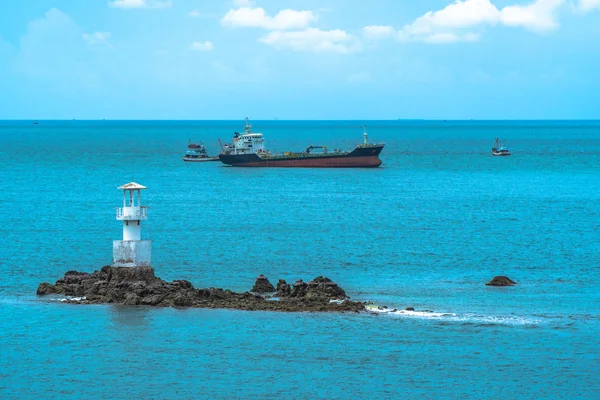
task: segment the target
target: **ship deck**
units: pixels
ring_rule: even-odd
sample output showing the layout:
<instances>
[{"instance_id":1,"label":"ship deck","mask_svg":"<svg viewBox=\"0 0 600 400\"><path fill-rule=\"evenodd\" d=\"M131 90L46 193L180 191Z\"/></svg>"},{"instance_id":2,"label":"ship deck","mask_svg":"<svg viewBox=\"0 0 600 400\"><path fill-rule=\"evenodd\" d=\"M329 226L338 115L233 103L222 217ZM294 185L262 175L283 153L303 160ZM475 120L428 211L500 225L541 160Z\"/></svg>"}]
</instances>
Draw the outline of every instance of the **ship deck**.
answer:
<instances>
[{"instance_id":1,"label":"ship deck","mask_svg":"<svg viewBox=\"0 0 600 400\"><path fill-rule=\"evenodd\" d=\"M361 145L357 146L357 148L350 151L344 151L322 152L317 153L301 152L291 152L270 154L268 153L257 153L256 155L262 160L281 160L313 158L336 157L342 157L349 156L358 149L376 149L383 148L385 144L371 144L367 145Z\"/></svg>"}]
</instances>

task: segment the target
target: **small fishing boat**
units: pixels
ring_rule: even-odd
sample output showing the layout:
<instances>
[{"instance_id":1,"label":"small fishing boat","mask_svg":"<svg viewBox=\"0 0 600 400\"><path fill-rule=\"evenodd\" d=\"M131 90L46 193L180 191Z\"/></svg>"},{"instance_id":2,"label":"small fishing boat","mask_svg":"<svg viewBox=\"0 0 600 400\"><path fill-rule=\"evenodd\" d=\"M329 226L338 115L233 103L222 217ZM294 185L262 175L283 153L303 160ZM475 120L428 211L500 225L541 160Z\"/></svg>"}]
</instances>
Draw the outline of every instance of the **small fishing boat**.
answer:
<instances>
[{"instance_id":1,"label":"small fishing boat","mask_svg":"<svg viewBox=\"0 0 600 400\"><path fill-rule=\"evenodd\" d=\"M201 143L194 143L190 142L184 157L183 158L184 161L189 162L217 161L219 161L219 157L209 156L203 144Z\"/></svg>"},{"instance_id":2,"label":"small fishing boat","mask_svg":"<svg viewBox=\"0 0 600 400\"><path fill-rule=\"evenodd\" d=\"M509 148L502 142L501 142L499 138L496 138L495 141L494 145L492 148L492 155L497 156L510 156L511 154Z\"/></svg>"}]
</instances>

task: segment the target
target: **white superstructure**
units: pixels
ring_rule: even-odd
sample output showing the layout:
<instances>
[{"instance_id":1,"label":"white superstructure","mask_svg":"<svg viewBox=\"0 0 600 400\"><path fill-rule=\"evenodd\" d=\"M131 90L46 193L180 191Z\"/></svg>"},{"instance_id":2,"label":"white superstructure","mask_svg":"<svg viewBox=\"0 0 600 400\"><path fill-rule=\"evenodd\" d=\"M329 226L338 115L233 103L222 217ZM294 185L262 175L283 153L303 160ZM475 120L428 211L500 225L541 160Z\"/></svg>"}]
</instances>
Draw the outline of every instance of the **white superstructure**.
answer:
<instances>
[{"instance_id":1,"label":"white superstructure","mask_svg":"<svg viewBox=\"0 0 600 400\"><path fill-rule=\"evenodd\" d=\"M128 267L151 266L151 242L148 240L141 240L141 221L147 219L147 207L141 205L141 191L146 189L146 187L135 182L131 182L117 188L123 190L123 207L117 208L116 213L116 219L123 222L123 240L115 240L113 243L113 266L118 267Z\"/></svg>"},{"instance_id":2,"label":"white superstructure","mask_svg":"<svg viewBox=\"0 0 600 400\"><path fill-rule=\"evenodd\" d=\"M235 133L234 141L233 146L233 154L256 154L265 152L263 134L261 133L256 133L252 132L251 127L248 121L248 118L245 118L245 131L243 134Z\"/></svg>"}]
</instances>

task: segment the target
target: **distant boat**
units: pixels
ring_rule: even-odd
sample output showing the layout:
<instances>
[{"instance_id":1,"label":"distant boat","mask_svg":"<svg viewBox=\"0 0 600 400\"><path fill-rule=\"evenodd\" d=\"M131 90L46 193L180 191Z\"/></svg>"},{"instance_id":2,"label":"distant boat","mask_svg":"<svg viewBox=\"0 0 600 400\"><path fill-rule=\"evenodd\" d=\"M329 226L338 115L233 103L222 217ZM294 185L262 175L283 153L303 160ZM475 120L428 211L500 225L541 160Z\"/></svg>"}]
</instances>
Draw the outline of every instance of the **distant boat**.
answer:
<instances>
[{"instance_id":1,"label":"distant boat","mask_svg":"<svg viewBox=\"0 0 600 400\"><path fill-rule=\"evenodd\" d=\"M38 125L40 123L36 121L32 123L35 125Z\"/></svg>"},{"instance_id":2,"label":"distant boat","mask_svg":"<svg viewBox=\"0 0 600 400\"><path fill-rule=\"evenodd\" d=\"M183 158L184 161L189 162L217 161L219 161L219 157L213 157L208 155L206 149L202 143L194 143L190 142L184 157Z\"/></svg>"},{"instance_id":3,"label":"distant boat","mask_svg":"<svg viewBox=\"0 0 600 400\"><path fill-rule=\"evenodd\" d=\"M501 142L499 138L496 138L495 141L494 145L492 148L492 155L497 156L510 156L511 154L509 148L502 142Z\"/></svg>"}]
</instances>

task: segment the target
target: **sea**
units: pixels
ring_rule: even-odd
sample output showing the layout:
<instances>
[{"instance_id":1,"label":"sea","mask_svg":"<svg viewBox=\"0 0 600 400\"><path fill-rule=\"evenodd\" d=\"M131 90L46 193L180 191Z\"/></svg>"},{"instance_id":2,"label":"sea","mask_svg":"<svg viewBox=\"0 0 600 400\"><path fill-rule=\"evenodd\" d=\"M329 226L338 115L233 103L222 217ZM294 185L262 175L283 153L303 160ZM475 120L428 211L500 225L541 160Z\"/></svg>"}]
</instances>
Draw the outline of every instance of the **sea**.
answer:
<instances>
[{"instance_id":1,"label":"sea","mask_svg":"<svg viewBox=\"0 0 600 400\"><path fill-rule=\"evenodd\" d=\"M365 122L372 142L385 142L380 169L319 169L233 168L217 162L189 163L181 161L189 141L203 142L211 154L219 153L218 139L230 143L234 131L243 131L243 121L70 121L0 121L0 399L269 399L600 399L600 121L251 121L272 151L301 151L311 144L350 150L361 141ZM56 281L68 270L91 272L111 263L113 240L122 238L122 224L115 219L115 209L123 203L118 186L133 181L146 185L141 201L151 208L141 234L153 242L153 268L163 280L187 279L197 287L218 287L247 292L259 274L292 282L327 275L354 299L401 310L414 306L415 313L289 313L65 304L57 299L35 296L38 283ZM513 155L493 158L490 151L496 137L506 140ZM518 282L514 287L489 287L484 284L499 274Z\"/></svg>"}]
</instances>

